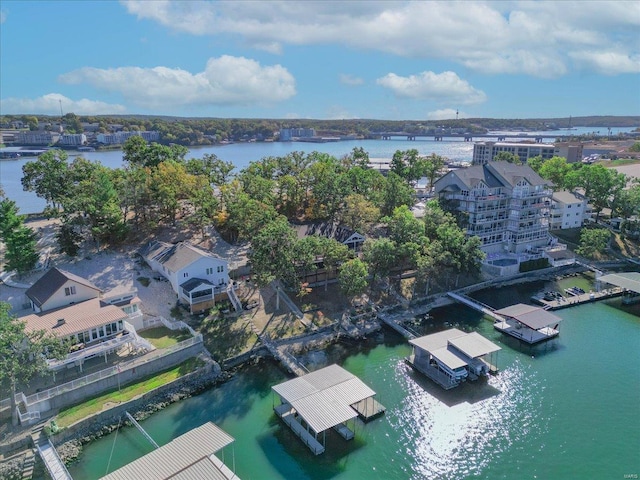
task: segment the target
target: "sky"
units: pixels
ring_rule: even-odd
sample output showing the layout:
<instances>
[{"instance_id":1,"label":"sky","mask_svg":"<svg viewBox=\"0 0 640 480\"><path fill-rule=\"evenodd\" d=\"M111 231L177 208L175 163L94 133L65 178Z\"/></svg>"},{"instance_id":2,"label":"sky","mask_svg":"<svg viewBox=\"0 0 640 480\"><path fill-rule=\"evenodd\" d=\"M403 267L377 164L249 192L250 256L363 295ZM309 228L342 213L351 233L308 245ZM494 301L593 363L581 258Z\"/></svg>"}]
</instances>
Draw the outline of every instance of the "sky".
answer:
<instances>
[{"instance_id":1,"label":"sky","mask_svg":"<svg viewBox=\"0 0 640 480\"><path fill-rule=\"evenodd\" d=\"M460 118L548 118L595 115L640 115L640 1L436 2L343 0L339 1L173 1L167 0L119 1L59 1L1 0L0 5L0 114L57 114L73 112L79 115L134 114L235 118L273 118L429 120Z\"/></svg>"}]
</instances>

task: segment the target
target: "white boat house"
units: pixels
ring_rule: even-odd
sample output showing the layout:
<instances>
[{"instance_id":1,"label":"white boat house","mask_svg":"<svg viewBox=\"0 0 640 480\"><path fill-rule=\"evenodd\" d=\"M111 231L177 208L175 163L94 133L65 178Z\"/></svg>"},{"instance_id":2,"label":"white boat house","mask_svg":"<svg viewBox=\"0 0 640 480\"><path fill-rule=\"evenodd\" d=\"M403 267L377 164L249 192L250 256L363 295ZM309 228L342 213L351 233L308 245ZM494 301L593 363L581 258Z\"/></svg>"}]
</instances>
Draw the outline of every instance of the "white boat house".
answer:
<instances>
[{"instance_id":1,"label":"white boat house","mask_svg":"<svg viewBox=\"0 0 640 480\"><path fill-rule=\"evenodd\" d=\"M543 308L520 303L495 311L494 313L503 317L503 321L495 321L494 328L506 334L519 339L529 344L535 344L556 337L559 333L559 324L562 319L556 315L548 311Z\"/></svg>"},{"instance_id":2,"label":"white boat house","mask_svg":"<svg viewBox=\"0 0 640 480\"><path fill-rule=\"evenodd\" d=\"M276 385L271 388L279 397L281 403L273 408L275 412L309 448L314 454L319 455L325 451L326 439L326 430L333 429L346 440L352 440L356 434L347 424L351 423L354 427L357 416L365 420L373 418L383 413L385 408L374 399L375 392L359 379L338 365L334 364L303 376Z\"/></svg>"},{"instance_id":3,"label":"white boat house","mask_svg":"<svg viewBox=\"0 0 640 480\"><path fill-rule=\"evenodd\" d=\"M501 348L477 333L467 333L455 328L448 330L416 338L409 341L413 348L412 353L406 360L414 369L425 375L441 386L446 389L454 388L467 379L475 380L490 373L498 372L494 357Z\"/></svg>"},{"instance_id":4,"label":"white boat house","mask_svg":"<svg viewBox=\"0 0 640 480\"><path fill-rule=\"evenodd\" d=\"M640 302L640 272L621 272L617 273L609 274L597 277L597 281L606 283L623 289L622 299L622 303L628 305Z\"/></svg>"}]
</instances>

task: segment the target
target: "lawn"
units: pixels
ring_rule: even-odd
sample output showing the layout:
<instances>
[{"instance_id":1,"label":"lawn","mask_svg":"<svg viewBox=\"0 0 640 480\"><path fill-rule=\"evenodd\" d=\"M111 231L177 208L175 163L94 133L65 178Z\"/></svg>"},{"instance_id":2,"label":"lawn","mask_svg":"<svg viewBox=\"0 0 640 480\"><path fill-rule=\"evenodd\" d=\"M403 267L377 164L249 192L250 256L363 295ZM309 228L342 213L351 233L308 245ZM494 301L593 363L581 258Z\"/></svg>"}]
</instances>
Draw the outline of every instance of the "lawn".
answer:
<instances>
[{"instance_id":1,"label":"lawn","mask_svg":"<svg viewBox=\"0 0 640 480\"><path fill-rule=\"evenodd\" d=\"M63 410L55 417L55 421L59 428L67 427L78 421L94 414L100 412L111 404L119 404L131 400L156 388L166 384L196 370L203 365L202 361L196 358L192 358L170 369L136 383L124 386L117 390L113 390L69 408Z\"/></svg>"},{"instance_id":2,"label":"lawn","mask_svg":"<svg viewBox=\"0 0 640 480\"><path fill-rule=\"evenodd\" d=\"M139 332L139 335L147 340L158 349L164 349L191 338L191 333L187 330L172 330L163 326L149 329Z\"/></svg>"}]
</instances>

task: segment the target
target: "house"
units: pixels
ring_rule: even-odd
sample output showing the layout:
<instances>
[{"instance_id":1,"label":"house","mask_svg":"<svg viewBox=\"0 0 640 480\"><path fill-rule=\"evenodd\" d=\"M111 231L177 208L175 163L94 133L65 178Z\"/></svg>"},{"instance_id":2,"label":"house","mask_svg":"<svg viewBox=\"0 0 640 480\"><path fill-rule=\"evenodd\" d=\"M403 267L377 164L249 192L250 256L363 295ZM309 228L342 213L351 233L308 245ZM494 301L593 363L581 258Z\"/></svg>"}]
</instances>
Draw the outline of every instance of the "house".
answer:
<instances>
[{"instance_id":1,"label":"house","mask_svg":"<svg viewBox=\"0 0 640 480\"><path fill-rule=\"evenodd\" d=\"M347 227L331 222L319 222L307 224L299 225L294 225L298 238L303 238L307 236L316 235L333 239L345 245L349 248L355 251L360 251L365 239L363 235Z\"/></svg>"},{"instance_id":2,"label":"house","mask_svg":"<svg viewBox=\"0 0 640 480\"><path fill-rule=\"evenodd\" d=\"M553 193L551 202L550 219L550 230L562 229L580 228L588 217L590 219L590 211L586 199L566 190Z\"/></svg>"},{"instance_id":3,"label":"house","mask_svg":"<svg viewBox=\"0 0 640 480\"><path fill-rule=\"evenodd\" d=\"M212 307L216 300L230 299L236 309L241 308L232 289L228 288L230 283L227 261L211 254L186 242L181 242L174 244L157 241L153 241L139 252L152 269L159 273L169 281L178 297L178 301L189 306L191 313L199 313Z\"/></svg>"},{"instance_id":4,"label":"house","mask_svg":"<svg viewBox=\"0 0 640 480\"><path fill-rule=\"evenodd\" d=\"M26 295L34 312L42 312L82 302L91 299L99 298L101 294L101 290L89 281L83 278L66 271L53 267L26 291Z\"/></svg>"}]
</instances>

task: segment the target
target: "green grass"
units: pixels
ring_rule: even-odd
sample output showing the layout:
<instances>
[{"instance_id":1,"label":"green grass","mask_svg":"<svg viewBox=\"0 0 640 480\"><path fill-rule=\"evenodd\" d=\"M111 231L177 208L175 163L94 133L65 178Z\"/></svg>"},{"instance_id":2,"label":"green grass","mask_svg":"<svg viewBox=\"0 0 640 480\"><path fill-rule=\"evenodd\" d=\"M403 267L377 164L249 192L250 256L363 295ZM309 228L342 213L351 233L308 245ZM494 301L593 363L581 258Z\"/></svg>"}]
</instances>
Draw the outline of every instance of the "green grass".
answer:
<instances>
[{"instance_id":1,"label":"green grass","mask_svg":"<svg viewBox=\"0 0 640 480\"><path fill-rule=\"evenodd\" d=\"M63 428L67 427L80 420L97 413L103 410L107 404L119 404L131 400L156 388L166 384L194 371L203 364L201 360L195 358L191 358L177 366L136 383L121 387L119 390L113 390L99 396L92 398L72 407L63 410L56 416L55 420L58 427Z\"/></svg>"},{"instance_id":2,"label":"green grass","mask_svg":"<svg viewBox=\"0 0 640 480\"><path fill-rule=\"evenodd\" d=\"M191 333L187 330L172 330L163 326L159 327L153 328L139 332L139 335L147 340L151 343L158 349L165 349L187 339L191 338Z\"/></svg>"}]
</instances>

